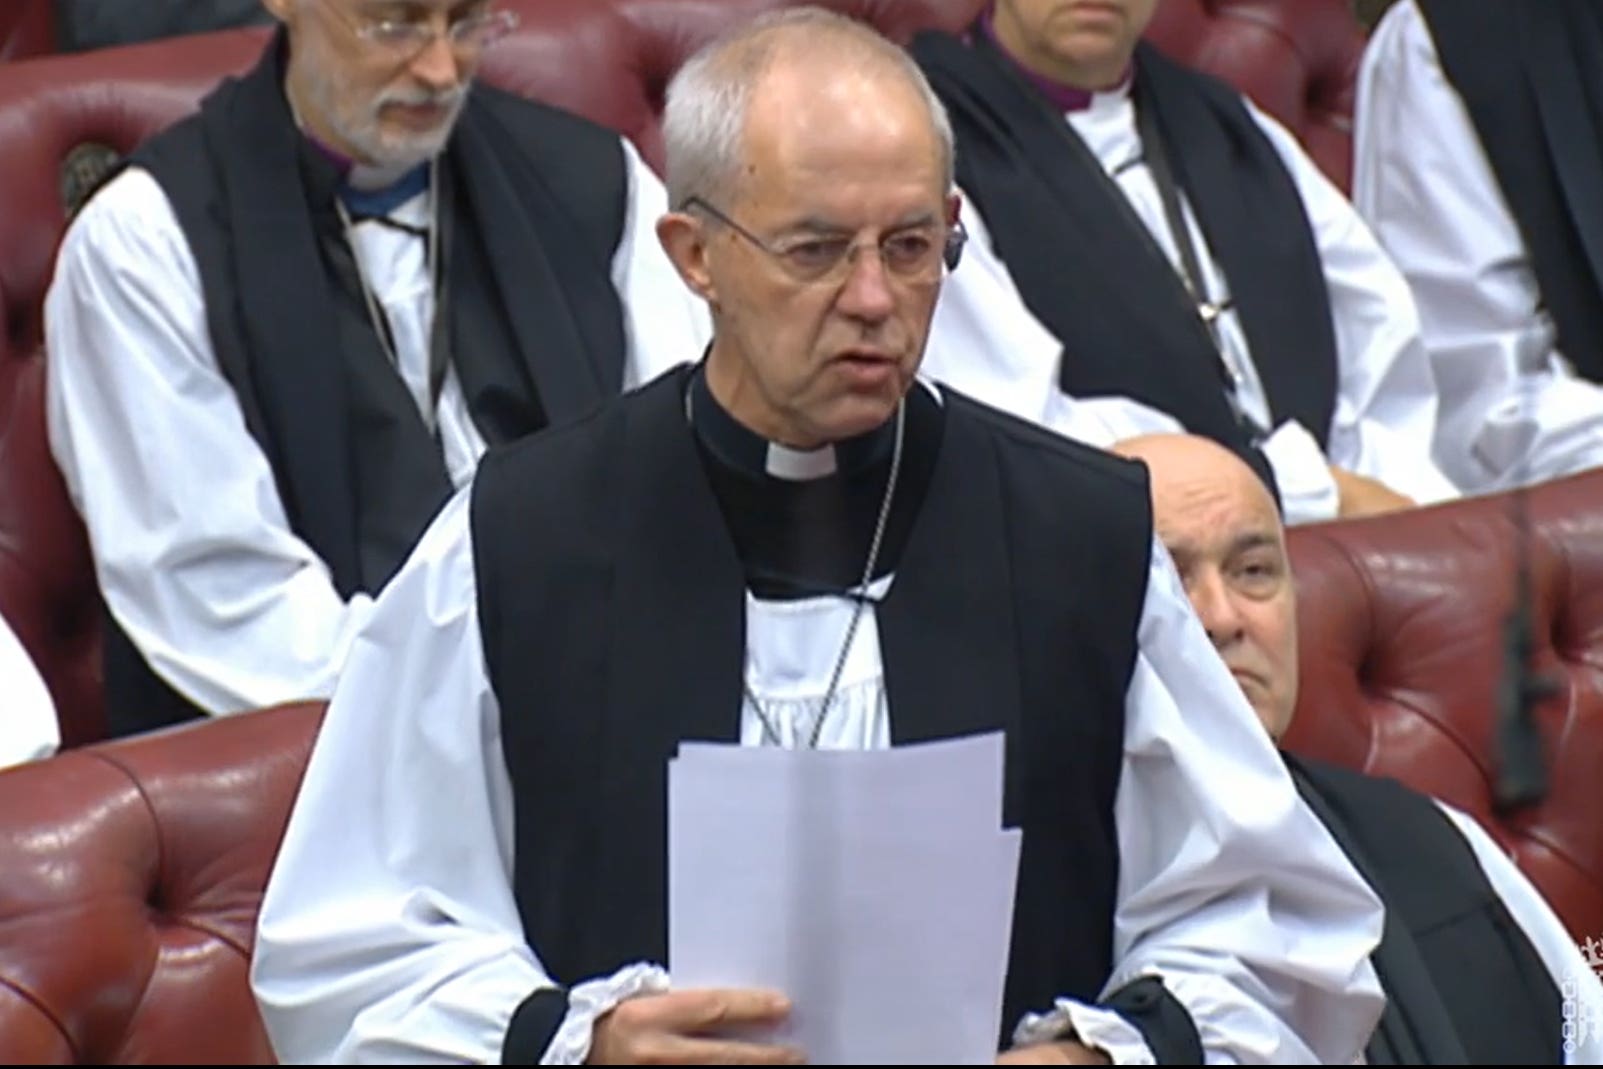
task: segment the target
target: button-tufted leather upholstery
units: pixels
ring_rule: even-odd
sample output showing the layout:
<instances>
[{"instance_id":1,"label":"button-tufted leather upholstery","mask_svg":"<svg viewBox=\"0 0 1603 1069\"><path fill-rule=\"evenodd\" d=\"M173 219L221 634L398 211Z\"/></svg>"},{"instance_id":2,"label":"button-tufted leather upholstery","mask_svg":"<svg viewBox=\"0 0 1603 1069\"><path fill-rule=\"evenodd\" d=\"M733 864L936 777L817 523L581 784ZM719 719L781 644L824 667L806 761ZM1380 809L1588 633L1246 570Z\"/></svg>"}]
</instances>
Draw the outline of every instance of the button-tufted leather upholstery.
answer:
<instances>
[{"instance_id":1,"label":"button-tufted leather upholstery","mask_svg":"<svg viewBox=\"0 0 1603 1069\"><path fill-rule=\"evenodd\" d=\"M272 1058L249 988L247 971L260 901L323 708L305 704L250 714L78 750L0 774L0 1062L7 1064L217 1064L270 1062Z\"/></svg>"},{"instance_id":2,"label":"button-tufted leather upholstery","mask_svg":"<svg viewBox=\"0 0 1603 1069\"><path fill-rule=\"evenodd\" d=\"M120 153L186 113L219 77L248 68L265 37L259 30L215 34L0 65L0 227L0 609L39 664L61 712L64 742L70 746L102 737L97 599L84 535L49 459L42 415L41 306L56 245L66 222L66 193L84 184L77 165L104 146ZM658 117L667 80L685 56L735 18L786 5L794 0L507 0L523 17L521 29L487 58L487 80L579 112L625 133L659 167L663 153ZM1343 0L1163 0L1151 32L1164 48L1260 93L1265 106L1313 139L1345 171L1344 135L1339 127L1359 34ZM924 27L958 31L982 8L985 0L827 0L828 6L865 19L902 41Z\"/></svg>"},{"instance_id":3,"label":"button-tufted leather upholstery","mask_svg":"<svg viewBox=\"0 0 1603 1069\"><path fill-rule=\"evenodd\" d=\"M1147 37L1172 57L1233 84L1298 135L1321 168L1344 190L1350 189L1352 158L1352 121L1357 73L1365 41L1364 31L1351 12L1349 0L1161 0Z\"/></svg>"},{"instance_id":4,"label":"button-tufted leather upholstery","mask_svg":"<svg viewBox=\"0 0 1603 1069\"><path fill-rule=\"evenodd\" d=\"M1551 902L1576 938L1603 937L1603 712L1603 471L1536 487L1528 495L1536 667L1559 685L1558 695L1540 706L1537 718L1545 748L1551 790L1542 804L1504 816L1493 812L1498 694L1504 667L1502 620L1513 599L1517 539L1508 496L1475 499L1410 513L1295 529L1290 542L1300 595L1301 701L1287 742L1292 749L1372 773L1388 775L1467 811L1489 828Z\"/></svg>"}]
</instances>

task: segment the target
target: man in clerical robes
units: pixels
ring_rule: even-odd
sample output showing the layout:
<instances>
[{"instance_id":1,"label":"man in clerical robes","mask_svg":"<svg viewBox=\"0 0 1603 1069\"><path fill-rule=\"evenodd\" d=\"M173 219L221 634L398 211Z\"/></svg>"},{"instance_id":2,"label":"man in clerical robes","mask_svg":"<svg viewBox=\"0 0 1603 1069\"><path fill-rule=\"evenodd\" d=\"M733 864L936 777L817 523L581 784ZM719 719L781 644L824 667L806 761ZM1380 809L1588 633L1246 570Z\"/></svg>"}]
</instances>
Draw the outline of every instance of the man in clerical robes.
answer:
<instances>
[{"instance_id":1,"label":"man in clerical robes","mask_svg":"<svg viewBox=\"0 0 1603 1069\"><path fill-rule=\"evenodd\" d=\"M1603 7L1592 0L1402 0L1382 19L1366 50L1358 84L1353 200L1413 288L1441 397L1435 456L1440 465L1465 491L1493 491L1603 466L1603 79Z\"/></svg>"},{"instance_id":2,"label":"man in clerical robes","mask_svg":"<svg viewBox=\"0 0 1603 1069\"><path fill-rule=\"evenodd\" d=\"M267 0L282 25L255 69L207 96L198 114L150 141L89 202L67 232L45 308L50 443L74 501L85 519L108 615L105 692L113 733L135 731L198 713L219 714L329 694L352 638L381 590L451 492L466 483L487 443L510 441L581 413L704 346L706 315L675 274L651 230L666 204L663 188L625 141L576 117L472 83L482 53L517 21L492 5L430 0L382 7L355 0Z\"/></svg>"},{"instance_id":3,"label":"man in clerical robes","mask_svg":"<svg viewBox=\"0 0 1603 1069\"><path fill-rule=\"evenodd\" d=\"M1471 816L1386 778L1369 777L1330 764L1282 753L1304 797L1387 906L1386 931L1372 958L1389 1004L1366 1053L1370 1064L1596 1064L1603 1056L1603 1034L1575 1035L1575 1015L1603 1020L1603 989L1565 927L1528 879ZM1155 525L1207 633L1272 738L1278 742L1290 727L1299 691L1295 584L1275 503L1261 483L1237 457L1206 438L1161 434L1118 444L1117 452L1146 461L1150 473ZM1562 998L1576 999L1576 1009L1563 1013Z\"/></svg>"},{"instance_id":4,"label":"man in clerical robes","mask_svg":"<svg viewBox=\"0 0 1603 1069\"><path fill-rule=\"evenodd\" d=\"M1305 807L1200 628L1152 531L1146 487L1136 466L914 379L944 269L961 251L947 122L908 57L862 25L801 7L749 25L697 54L672 83L664 123L672 204L658 231L684 278L712 309L715 337L703 363L664 376L582 421L489 455L382 598L334 694L263 903L251 974L268 1032L282 1061L788 1062L806 1056L753 1033L786 1014L785 992L671 990L666 959L666 771L683 739L861 750L996 730L1006 732L1005 822L1024 831L1001 1038L1005 1061L1346 1061L1360 1051L1382 1006L1367 956L1380 930L1379 905Z\"/></svg>"},{"instance_id":5,"label":"man in clerical robes","mask_svg":"<svg viewBox=\"0 0 1603 1069\"><path fill-rule=\"evenodd\" d=\"M1171 62L1140 40L1157 0L996 0L962 40L935 32L919 36L913 51L953 117L971 253L942 296L928 374L1024 417L1056 428L1067 397L1116 403L1145 430L1186 428L1248 456L1260 450L1292 523L1374 512L1453 496L1456 491L1430 460L1437 396L1408 288L1343 196L1304 154L1293 136L1230 87ZM967 346L945 344L953 333L970 340Z\"/></svg>"}]
</instances>

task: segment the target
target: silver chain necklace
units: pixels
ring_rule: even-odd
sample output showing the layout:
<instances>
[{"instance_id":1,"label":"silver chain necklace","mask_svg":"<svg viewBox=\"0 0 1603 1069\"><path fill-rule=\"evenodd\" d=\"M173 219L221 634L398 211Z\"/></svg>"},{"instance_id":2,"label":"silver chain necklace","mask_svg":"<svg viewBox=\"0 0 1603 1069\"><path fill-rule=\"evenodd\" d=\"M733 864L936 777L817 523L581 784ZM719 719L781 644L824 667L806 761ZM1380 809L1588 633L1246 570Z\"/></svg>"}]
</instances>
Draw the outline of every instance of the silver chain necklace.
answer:
<instances>
[{"instance_id":1,"label":"silver chain necklace","mask_svg":"<svg viewBox=\"0 0 1603 1069\"><path fill-rule=\"evenodd\" d=\"M807 749L816 749L826 720L831 709L849 652L868 600L868 591L886 529L898 480L903 447L905 420L905 400L898 405L894 444L889 474L850 621L842 645L835 661L828 685L807 742ZM776 746L783 746L782 739L772 719L748 683L743 684L744 695L762 724L764 739Z\"/></svg>"}]
</instances>

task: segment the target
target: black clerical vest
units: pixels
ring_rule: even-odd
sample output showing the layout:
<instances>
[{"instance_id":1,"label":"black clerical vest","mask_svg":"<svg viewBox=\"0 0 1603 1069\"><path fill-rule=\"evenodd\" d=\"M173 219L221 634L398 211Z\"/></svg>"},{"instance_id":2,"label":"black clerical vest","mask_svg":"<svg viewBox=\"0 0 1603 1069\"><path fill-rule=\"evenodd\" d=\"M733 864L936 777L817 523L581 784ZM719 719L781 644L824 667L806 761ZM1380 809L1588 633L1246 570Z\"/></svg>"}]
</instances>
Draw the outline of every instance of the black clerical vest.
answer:
<instances>
[{"instance_id":1,"label":"black clerical vest","mask_svg":"<svg viewBox=\"0 0 1603 1069\"><path fill-rule=\"evenodd\" d=\"M1591 0L1419 0L1446 75L1462 99L1529 254L1540 291L1541 301L1554 319L1559 349L1584 377L1603 384L1603 78L1603 7Z\"/></svg>"},{"instance_id":2,"label":"black clerical vest","mask_svg":"<svg viewBox=\"0 0 1603 1069\"><path fill-rule=\"evenodd\" d=\"M741 569L685 415L686 370L669 374L585 420L488 455L476 476L471 520L483 644L491 681L502 709L502 742L514 792L516 897L529 941L558 982L571 984L666 954L666 772L681 740L737 740L744 664L745 591ZM1113 807L1121 770L1125 693L1133 670L1151 546L1150 511L1141 470L947 392L938 458L887 597L877 610L894 743L1006 731L1005 821L1024 833L1003 1027L1064 994L1095 1001L1110 971L1118 857Z\"/></svg>"},{"instance_id":3,"label":"black clerical vest","mask_svg":"<svg viewBox=\"0 0 1603 1069\"><path fill-rule=\"evenodd\" d=\"M1366 1053L1371 1064L1555 1064L1562 1061L1560 995L1539 956L1486 877L1468 843L1432 801L1390 779L1365 776L1338 767L1286 755L1300 792L1383 902L1388 913L1381 944L1371 956L1390 1004Z\"/></svg>"},{"instance_id":4,"label":"black clerical vest","mask_svg":"<svg viewBox=\"0 0 1603 1069\"><path fill-rule=\"evenodd\" d=\"M248 428L270 462L291 526L326 561L341 596L381 590L452 490L440 447L374 331L335 205L339 174L297 130L282 91L284 43L277 38L255 71L225 83L204 101L198 114L143 145L130 161L151 171L170 201L200 271L209 331L220 368L238 395ZM621 388L625 350L621 309L610 279L610 262L622 231L628 186L618 136L570 115L481 86L474 87L438 167L444 283L436 308L435 348L455 368L475 424L489 443L509 441L581 414ZM119 632L107 646L108 721L116 734L151 727L193 712L153 676Z\"/></svg>"},{"instance_id":5,"label":"black clerical vest","mask_svg":"<svg viewBox=\"0 0 1603 1069\"><path fill-rule=\"evenodd\" d=\"M958 180L985 218L996 248L1031 312L1063 343L1060 384L1072 396L1128 396L1172 415L1189 428L1252 458L1252 436L1238 423L1227 397L1220 356L1184 283L1125 197L1081 138L976 27L971 45L937 32L919 35L912 50L951 114L956 139ZM1337 356L1328 294L1316 243L1295 181L1233 88L1174 64L1144 44L1136 54L1133 94L1138 108L1151 110L1177 184L1189 202L1229 287L1275 422L1294 419L1324 444L1336 399Z\"/></svg>"}]
</instances>

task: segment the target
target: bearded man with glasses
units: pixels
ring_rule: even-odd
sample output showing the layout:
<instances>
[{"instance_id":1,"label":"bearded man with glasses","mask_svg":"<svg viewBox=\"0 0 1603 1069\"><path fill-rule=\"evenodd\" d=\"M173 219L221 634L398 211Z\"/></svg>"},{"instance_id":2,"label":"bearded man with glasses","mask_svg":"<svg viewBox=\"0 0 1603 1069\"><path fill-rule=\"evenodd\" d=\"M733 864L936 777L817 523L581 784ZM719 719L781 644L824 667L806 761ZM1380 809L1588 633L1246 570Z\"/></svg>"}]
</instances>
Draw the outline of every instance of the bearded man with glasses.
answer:
<instances>
[{"instance_id":1,"label":"bearded man with glasses","mask_svg":"<svg viewBox=\"0 0 1603 1069\"><path fill-rule=\"evenodd\" d=\"M516 26L516 16L484 0L265 0L282 25L256 69L212 92L196 115L150 141L87 204L66 235L46 307L51 446L89 530L109 617L105 691L113 732L128 733L199 713L220 714L329 694L346 650L372 603L443 502L467 481L486 445L513 440L574 416L701 349L707 337L706 315L677 277L651 229L668 205L661 184L624 140L577 117L473 83L484 51Z\"/></svg>"}]
</instances>

